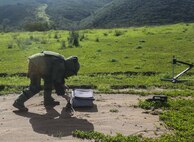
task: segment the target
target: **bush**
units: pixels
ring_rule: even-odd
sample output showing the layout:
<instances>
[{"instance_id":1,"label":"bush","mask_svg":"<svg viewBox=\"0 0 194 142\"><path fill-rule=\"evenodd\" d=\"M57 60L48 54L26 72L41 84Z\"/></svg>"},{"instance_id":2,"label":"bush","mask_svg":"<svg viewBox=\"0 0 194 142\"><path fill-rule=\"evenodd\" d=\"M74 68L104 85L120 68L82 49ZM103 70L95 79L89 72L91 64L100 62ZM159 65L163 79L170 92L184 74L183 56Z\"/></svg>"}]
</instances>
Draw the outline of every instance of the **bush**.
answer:
<instances>
[{"instance_id":1,"label":"bush","mask_svg":"<svg viewBox=\"0 0 194 142\"><path fill-rule=\"evenodd\" d=\"M65 41L61 41L61 49L65 49L66 47L66 42Z\"/></svg>"},{"instance_id":2,"label":"bush","mask_svg":"<svg viewBox=\"0 0 194 142\"><path fill-rule=\"evenodd\" d=\"M59 37L58 33L55 33L54 37L55 39L59 39Z\"/></svg>"},{"instance_id":3,"label":"bush","mask_svg":"<svg viewBox=\"0 0 194 142\"><path fill-rule=\"evenodd\" d=\"M140 45L139 45L134 48L138 49L140 49L144 48Z\"/></svg>"},{"instance_id":4,"label":"bush","mask_svg":"<svg viewBox=\"0 0 194 142\"><path fill-rule=\"evenodd\" d=\"M13 43L10 43L7 45L8 49L12 49L13 47Z\"/></svg>"},{"instance_id":5,"label":"bush","mask_svg":"<svg viewBox=\"0 0 194 142\"><path fill-rule=\"evenodd\" d=\"M47 22L34 22L30 23L26 23L24 26L24 29L28 31L48 31L50 28Z\"/></svg>"},{"instance_id":6,"label":"bush","mask_svg":"<svg viewBox=\"0 0 194 142\"><path fill-rule=\"evenodd\" d=\"M110 62L118 62L118 60L116 59L111 59Z\"/></svg>"},{"instance_id":7,"label":"bush","mask_svg":"<svg viewBox=\"0 0 194 142\"><path fill-rule=\"evenodd\" d=\"M103 32L104 36L108 36L108 33L104 33Z\"/></svg>"},{"instance_id":8,"label":"bush","mask_svg":"<svg viewBox=\"0 0 194 142\"><path fill-rule=\"evenodd\" d=\"M99 38L96 38L96 42L99 42Z\"/></svg>"},{"instance_id":9,"label":"bush","mask_svg":"<svg viewBox=\"0 0 194 142\"><path fill-rule=\"evenodd\" d=\"M169 107L169 104L167 102L155 101L149 101L145 100L145 101L140 100L139 103L139 107L147 110L152 109L156 109L165 107Z\"/></svg>"},{"instance_id":10,"label":"bush","mask_svg":"<svg viewBox=\"0 0 194 142\"><path fill-rule=\"evenodd\" d=\"M83 33L80 37L80 41L83 41L85 39L85 35Z\"/></svg>"},{"instance_id":11,"label":"bush","mask_svg":"<svg viewBox=\"0 0 194 142\"><path fill-rule=\"evenodd\" d=\"M123 35L124 32L119 30L115 30L115 36L119 36Z\"/></svg>"},{"instance_id":12,"label":"bush","mask_svg":"<svg viewBox=\"0 0 194 142\"><path fill-rule=\"evenodd\" d=\"M69 47L74 47L72 46L78 47L79 45L79 33L74 31L71 31L69 34L68 41Z\"/></svg>"}]
</instances>

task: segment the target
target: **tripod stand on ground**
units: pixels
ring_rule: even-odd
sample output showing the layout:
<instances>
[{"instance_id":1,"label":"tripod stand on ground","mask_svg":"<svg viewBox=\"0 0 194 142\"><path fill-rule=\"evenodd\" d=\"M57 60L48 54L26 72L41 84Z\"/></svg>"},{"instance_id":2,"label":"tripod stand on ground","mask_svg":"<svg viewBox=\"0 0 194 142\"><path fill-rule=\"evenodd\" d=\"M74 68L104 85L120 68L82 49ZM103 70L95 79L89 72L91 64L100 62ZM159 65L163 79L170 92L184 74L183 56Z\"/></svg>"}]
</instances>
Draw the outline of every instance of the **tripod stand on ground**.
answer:
<instances>
[{"instance_id":1,"label":"tripod stand on ground","mask_svg":"<svg viewBox=\"0 0 194 142\"><path fill-rule=\"evenodd\" d=\"M182 61L177 60L175 56L173 56L172 65L172 78L165 78L160 80L165 81L171 81L173 83L182 82L187 80L178 80L178 78L187 72L192 69L193 65L194 64L190 64ZM175 66L177 63L182 64L190 66L175 76L174 69L175 71Z\"/></svg>"}]
</instances>

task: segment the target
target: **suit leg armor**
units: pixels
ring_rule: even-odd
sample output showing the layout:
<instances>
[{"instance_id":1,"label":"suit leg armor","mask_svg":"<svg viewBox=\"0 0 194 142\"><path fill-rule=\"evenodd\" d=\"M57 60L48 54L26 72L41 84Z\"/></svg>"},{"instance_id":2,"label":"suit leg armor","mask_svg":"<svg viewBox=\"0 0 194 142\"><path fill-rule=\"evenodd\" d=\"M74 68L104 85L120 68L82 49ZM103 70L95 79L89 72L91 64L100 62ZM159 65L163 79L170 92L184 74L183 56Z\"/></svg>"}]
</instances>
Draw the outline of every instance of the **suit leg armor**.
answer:
<instances>
[{"instance_id":1,"label":"suit leg armor","mask_svg":"<svg viewBox=\"0 0 194 142\"><path fill-rule=\"evenodd\" d=\"M31 82L29 88L25 89L21 95L16 99L13 105L15 107L22 111L28 111L28 110L24 105L25 102L36 94L40 91L40 83L41 79L39 75L33 74L35 75L31 74L30 75L30 80Z\"/></svg>"},{"instance_id":2,"label":"suit leg armor","mask_svg":"<svg viewBox=\"0 0 194 142\"><path fill-rule=\"evenodd\" d=\"M52 96L52 88L53 84L52 86L52 81L48 79L44 79L44 105L45 107L50 106L48 107L53 107L60 104L58 101L54 101L54 98Z\"/></svg>"}]
</instances>

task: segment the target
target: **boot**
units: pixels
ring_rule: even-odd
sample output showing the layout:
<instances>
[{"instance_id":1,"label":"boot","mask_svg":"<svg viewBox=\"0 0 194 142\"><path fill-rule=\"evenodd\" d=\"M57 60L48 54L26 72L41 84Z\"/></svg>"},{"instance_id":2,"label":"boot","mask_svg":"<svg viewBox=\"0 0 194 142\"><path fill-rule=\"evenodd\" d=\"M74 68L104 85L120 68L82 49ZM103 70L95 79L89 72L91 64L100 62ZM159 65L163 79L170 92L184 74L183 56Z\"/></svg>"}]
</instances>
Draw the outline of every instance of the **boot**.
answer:
<instances>
[{"instance_id":1,"label":"boot","mask_svg":"<svg viewBox=\"0 0 194 142\"><path fill-rule=\"evenodd\" d=\"M24 105L24 102L28 100L28 98L22 93L15 101L13 104L14 107L18 109L20 110L18 111L26 111L24 112L28 111L28 107L27 109Z\"/></svg>"},{"instance_id":2,"label":"boot","mask_svg":"<svg viewBox=\"0 0 194 142\"><path fill-rule=\"evenodd\" d=\"M53 100L55 99L51 97L53 96L45 96L44 99L44 106L47 107L51 107L52 108L58 105L60 105L60 102Z\"/></svg>"},{"instance_id":3,"label":"boot","mask_svg":"<svg viewBox=\"0 0 194 142\"><path fill-rule=\"evenodd\" d=\"M60 102L58 101L53 101L55 100L51 101L44 101L44 106L47 107L52 107L52 108L58 105L60 105Z\"/></svg>"}]
</instances>

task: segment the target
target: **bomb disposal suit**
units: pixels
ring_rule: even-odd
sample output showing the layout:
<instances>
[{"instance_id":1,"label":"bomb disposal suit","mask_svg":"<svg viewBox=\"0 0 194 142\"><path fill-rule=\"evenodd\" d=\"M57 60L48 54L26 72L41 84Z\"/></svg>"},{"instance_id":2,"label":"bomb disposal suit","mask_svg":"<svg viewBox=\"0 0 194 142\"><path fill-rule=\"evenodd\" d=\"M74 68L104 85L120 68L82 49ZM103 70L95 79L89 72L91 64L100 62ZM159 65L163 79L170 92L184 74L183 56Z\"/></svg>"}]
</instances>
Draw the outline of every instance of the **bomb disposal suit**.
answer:
<instances>
[{"instance_id":1,"label":"bomb disposal suit","mask_svg":"<svg viewBox=\"0 0 194 142\"><path fill-rule=\"evenodd\" d=\"M29 57L28 76L30 80L30 83L29 88L25 89L21 95L17 98L13 105L15 107L23 111L28 111L28 109L24 106L24 102L25 102L30 98L41 91L41 79L45 80L44 81L44 105L45 107L49 106L53 107L60 104L56 100L55 102L51 95L53 86L56 91L56 94L63 97L68 101L69 101L68 97L65 94L65 79L66 79L71 76L76 75L77 75L78 71L79 71L80 65L78 61L78 57L72 56L66 59L61 55L58 53L53 52L49 51L43 51L43 52L35 54Z\"/></svg>"}]
</instances>

